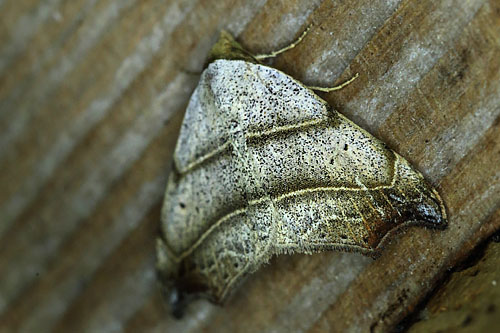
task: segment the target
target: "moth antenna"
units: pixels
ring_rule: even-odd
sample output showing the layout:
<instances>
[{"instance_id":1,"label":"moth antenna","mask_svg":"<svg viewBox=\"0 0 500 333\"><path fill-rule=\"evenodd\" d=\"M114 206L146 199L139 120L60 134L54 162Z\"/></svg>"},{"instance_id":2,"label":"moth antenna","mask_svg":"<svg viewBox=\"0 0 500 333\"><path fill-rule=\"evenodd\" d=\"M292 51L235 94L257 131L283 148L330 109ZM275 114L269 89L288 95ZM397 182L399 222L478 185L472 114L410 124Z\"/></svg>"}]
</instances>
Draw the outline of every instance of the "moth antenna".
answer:
<instances>
[{"instance_id":1,"label":"moth antenna","mask_svg":"<svg viewBox=\"0 0 500 333\"><path fill-rule=\"evenodd\" d=\"M267 54L254 55L254 58L260 61L261 60L275 57L280 54L285 52L293 48L299 44L304 38L306 36L312 25L313 24L310 24L295 41L285 47Z\"/></svg>"},{"instance_id":2,"label":"moth antenna","mask_svg":"<svg viewBox=\"0 0 500 333\"><path fill-rule=\"evenodd\" d=\"M326 87L312 86L308 86L309 89L317 91L325 92L329 92L339 90L343 88L353 82L359 75L359 73L356 73L354 76L345 82L337 86L331 87Z\"/></svg>"}]
</instances>

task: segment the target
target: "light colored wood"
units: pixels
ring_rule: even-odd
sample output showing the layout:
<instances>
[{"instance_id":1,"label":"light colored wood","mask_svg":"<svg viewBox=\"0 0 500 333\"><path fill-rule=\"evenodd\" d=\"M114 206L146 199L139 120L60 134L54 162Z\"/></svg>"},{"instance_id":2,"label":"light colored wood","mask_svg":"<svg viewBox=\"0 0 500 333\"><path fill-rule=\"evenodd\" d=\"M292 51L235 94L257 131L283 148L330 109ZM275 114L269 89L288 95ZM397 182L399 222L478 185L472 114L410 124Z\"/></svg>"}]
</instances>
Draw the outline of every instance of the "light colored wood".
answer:
<instances>
[{"instance_id":1,"label":"light colored wood","mask_svg":"<svg viewBox=\"0 0 500 333\"><path fill-rule=\"evenodd\" d=\"M0 331L89 331L93 330L156 331L267 331L386 331L396 326L422 300L444 274L500 225L500 2L492 0L456 1L270 1L120 0L30 1L0 0L0 225ZM276 58L272 65L309 85L331 86L360 73L355 82L342 90L322 95L333 107L381 139L415 165L438 188L448 208L450 227L443 232L412 227L394 238L377 261L352 253L327 253L277 257L247 280L222 309L203 301L192 303L182 321L173 320L167 313L157 289L154 271L154 240L158 230L161 201L175 143L186 104L196 83L207 53L222 27L232 32L242 44L256 53L267 53L291 42L311 23L311 31L297 47Z\"/></svg>"}]
</instances>

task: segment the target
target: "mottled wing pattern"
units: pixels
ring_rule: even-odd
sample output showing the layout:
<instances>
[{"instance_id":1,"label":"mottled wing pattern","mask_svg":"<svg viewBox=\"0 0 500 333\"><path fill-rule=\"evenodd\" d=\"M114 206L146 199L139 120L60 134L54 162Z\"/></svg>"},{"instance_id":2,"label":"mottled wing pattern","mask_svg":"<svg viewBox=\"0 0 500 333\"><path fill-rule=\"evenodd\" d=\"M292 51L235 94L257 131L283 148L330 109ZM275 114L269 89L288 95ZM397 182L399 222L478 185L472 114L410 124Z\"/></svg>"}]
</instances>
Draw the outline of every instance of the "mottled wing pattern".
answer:
<instances>
[{"instance_id":1,"label":"mottled wing pattern","mask_svg":"<svg viewBox=\"0 0 500 333\"><path fill-rule=\"evenodd\" d=\"M175 153L175 166L168 183L162 215L162 239L158 241L159 272L180 293L200 293L220 303L234 285L247 273L254 271L274 254L286 252L312 252L329 249L354 250L373 255L388 234L404 225L422 224L434 227L446 227L444 207L438 194L405 160L368 133L332 109L318 96L288 75L269 67L242 61L217 60L205 70L188 106Z\"/></svg>"}]
</instances>

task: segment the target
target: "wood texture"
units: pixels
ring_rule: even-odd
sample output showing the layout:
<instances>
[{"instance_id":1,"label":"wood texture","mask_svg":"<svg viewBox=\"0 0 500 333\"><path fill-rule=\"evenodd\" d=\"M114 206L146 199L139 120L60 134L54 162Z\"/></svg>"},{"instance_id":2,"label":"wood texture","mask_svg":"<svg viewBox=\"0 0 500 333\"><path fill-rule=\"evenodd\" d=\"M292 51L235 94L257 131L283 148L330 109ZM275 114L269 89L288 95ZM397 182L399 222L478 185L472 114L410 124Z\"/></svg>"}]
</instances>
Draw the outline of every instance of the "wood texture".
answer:
<instances>
[{"instance_id":1,"label":"wood texture","mask_svg":"<svg viewBox=\"0 0 500 333\"><path fill-rule=\"evenodd\" d=\"M500 323L499 311L500 307L500 290L498 286L500 274L500 233L497 232L496 241L491 241L480 247L480 251L476 251L479 255L474 255L463 264L456 268L444 284L432 295L426 306L416 318L409 331L413 333L435 331L464 332L489 332Z\"/></svg>"},{"instance_id":2,"label":"wood texture","mask_svg":"<svg viewBox=\"0 0 500 333\"><path fill-rule=\"evenodd\" d=\"M290 331L386 331L395 327L455 264L500 226L500 2L493 0L453 1L270 1L120 0L28 1L0 0L0 235L0 331L177 331ZM154 272L154 239L158 231L161 201L174 147L186 103L197 82L206 54L223 27L230 31L249 49L256 52L271 51L286 44L312 23L311 31L299 46L276 59L272 65L309 85L332 85L360 72L360 77L346 89L322 96L335 108L385 142L412 163L437 187L447 205L450 227L444 232L413 228L397 236L377 261L353 253L281 256L248 279L222 309L200 300L189 307L184 320L176 321L167 314L157 288Z\"/></svg>"}]
</instances>

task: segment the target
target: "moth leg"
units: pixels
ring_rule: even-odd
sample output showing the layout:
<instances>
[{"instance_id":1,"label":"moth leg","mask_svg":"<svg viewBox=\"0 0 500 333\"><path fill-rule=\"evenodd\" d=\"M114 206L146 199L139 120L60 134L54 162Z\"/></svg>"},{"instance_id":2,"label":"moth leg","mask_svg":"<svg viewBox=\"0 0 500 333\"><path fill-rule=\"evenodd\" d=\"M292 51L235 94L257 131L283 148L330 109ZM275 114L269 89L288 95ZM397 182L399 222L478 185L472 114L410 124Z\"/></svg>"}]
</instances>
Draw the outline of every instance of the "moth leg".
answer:
<instances>
[{"instance_id":1,"label":"moth leg","mask_svg":"<svg viewBox=\"0 0 500 333\"><path fill-rule=\"evenodd\" d=\"M343 88L353 82L359 75L359 73L356 73L354 76L345 82L337 86L331 87L326 87L312 86L308 86L309 89L317 91L328 92L339 90Z\"/></svg>"},{"instance_id":2,"label":"moth leg","mask_svg":"<svg viewBox=\"0 0 500 333\"><path fill-rule=\"evenodd\" d=\"M258 60L262 60L264 59L276 57L278 55L293 48L301 42L311 28L310 24L303 33L293 42L287 46L281 49L272 52L268 54L264 54L256 55L253 57Z\"/></svg>"}]
</instances>

